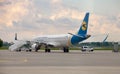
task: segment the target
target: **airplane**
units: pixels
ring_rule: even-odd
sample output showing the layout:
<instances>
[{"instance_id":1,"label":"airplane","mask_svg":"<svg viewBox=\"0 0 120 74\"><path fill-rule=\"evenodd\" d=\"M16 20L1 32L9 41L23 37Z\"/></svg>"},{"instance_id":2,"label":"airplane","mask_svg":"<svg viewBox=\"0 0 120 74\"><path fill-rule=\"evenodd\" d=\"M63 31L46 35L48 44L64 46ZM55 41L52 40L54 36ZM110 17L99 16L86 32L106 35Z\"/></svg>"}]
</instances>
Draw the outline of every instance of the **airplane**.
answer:
<instances>
[{"instance_id":1,"label":"airplane","mask_svg":"<svg viewBox=\"0 0 120 74\"><path fill-rule=\"evenodd\" d=\"M24 48L26 49L24 50L30 51L35 50L37 52L43 45L45 49L45 52L51 52L51 49L49 49L53 47L62 48L63 52L68 53L69 51L69 47L72 46L79 44L79 42L81 42L89 38L90 37L92 36L87 34L88 26L89 16L89 12L87 13L86 14L79 29L76 34L68 33L69 34L55 35L46 35L37 37L31 40L25 40L27 41L23 40L17 40L17 34L15 34L15 38L16 42L8 48L10 49L8 50L13 51L21 51L23 47Z\"/></svg>"},{"instance_id":2,"label":"airplane","mask_svg":"<svg viewBox=\"0 0 120 74\"><path fill-rule=\"evenodd\" d=\"M107 39L109 35L108 33L107 35L103 41L103 43L106 42Z\"/></svg>"}]
</instances>

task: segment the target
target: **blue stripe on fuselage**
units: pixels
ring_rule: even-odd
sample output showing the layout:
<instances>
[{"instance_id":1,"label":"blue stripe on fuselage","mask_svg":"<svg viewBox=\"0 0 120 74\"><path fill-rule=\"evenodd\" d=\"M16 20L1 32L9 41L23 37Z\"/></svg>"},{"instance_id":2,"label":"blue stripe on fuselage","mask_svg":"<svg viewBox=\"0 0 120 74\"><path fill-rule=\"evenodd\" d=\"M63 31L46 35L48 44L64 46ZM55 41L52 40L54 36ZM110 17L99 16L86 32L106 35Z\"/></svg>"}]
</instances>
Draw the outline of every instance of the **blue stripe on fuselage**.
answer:
<instances>
[{"instance_id":1,"label":"blue stripe on fuselage","mask_svg":"<svg viewBox=\"0 0 120 74\"><path fill-rule=\"evenodd\" d=\"M82 41L86 39L87 38L83 38L73 35L71 39L71 44L74 45L75 45Z\"/></svg>"}]
</instances>

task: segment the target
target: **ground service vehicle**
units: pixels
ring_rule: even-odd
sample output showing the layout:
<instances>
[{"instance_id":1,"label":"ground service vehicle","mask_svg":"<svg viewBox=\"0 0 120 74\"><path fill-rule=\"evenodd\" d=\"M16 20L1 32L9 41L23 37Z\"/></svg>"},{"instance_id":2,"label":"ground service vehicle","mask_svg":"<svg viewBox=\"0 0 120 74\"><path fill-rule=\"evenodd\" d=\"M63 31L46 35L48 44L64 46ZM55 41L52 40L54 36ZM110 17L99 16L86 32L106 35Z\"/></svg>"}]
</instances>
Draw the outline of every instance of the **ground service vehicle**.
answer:
<instances>
[{"instance_id":1,"label":"ground service vehicle","mask_svg":"<svg viewBox=\"0 0 120 74\"><path fill-rule=\"evenodd\" d=\"M81 52L82 50L82 52L86 51L93 52L94 50L92 47L88 46L82 46Z\"/></svg>"}]
</instances>

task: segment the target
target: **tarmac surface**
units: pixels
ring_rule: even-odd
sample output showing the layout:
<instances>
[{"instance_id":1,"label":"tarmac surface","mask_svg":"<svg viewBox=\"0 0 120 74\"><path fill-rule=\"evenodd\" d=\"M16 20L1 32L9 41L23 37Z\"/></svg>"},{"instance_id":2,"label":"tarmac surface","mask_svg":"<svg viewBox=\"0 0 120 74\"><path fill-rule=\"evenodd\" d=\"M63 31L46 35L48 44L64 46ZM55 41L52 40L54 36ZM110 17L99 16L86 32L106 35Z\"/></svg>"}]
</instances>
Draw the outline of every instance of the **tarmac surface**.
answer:
<instances>
[{"instance_id":1,"label":"tarmac surface","mask_svg":"<svg viewBox=\"0 0 120 74\"><path fill-rule=\"evenodd\" d=\"M52 52L50 53L46 53L42 50L41 50L38 52L24 52L26 51L18 52L11 52L7 50L0 50L0 74L34 74L68 74L102 74L120 74L120 53L115 53L111 51L102 51L86 52L82 52L78 50L71 50L70 53L63 53L62 50L52 50Z\"/></svg>"}]
</instances>

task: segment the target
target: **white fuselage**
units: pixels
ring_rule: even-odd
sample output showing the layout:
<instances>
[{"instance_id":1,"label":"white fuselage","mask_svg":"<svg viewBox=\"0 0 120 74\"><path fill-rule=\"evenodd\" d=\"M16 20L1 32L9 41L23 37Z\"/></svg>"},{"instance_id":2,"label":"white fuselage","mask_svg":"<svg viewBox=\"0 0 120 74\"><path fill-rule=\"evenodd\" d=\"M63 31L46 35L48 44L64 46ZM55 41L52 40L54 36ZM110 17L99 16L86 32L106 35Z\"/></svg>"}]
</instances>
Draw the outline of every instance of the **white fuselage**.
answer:
<instances>
[{"instance_id":1,"label":"white fuselage","mask_svg":"<svg viewBox=\"0 0 120 74\"><path fill-rule=\"evenodd\" d=\"M55 47L59 47L70 46L71 45L71 41L69 40L71 40L71 36L68 34L65 34L61 35L50 35L44 36L40 36L34 39L35 42L44 43L50 44L54 46Z\"/></svg>"}]
</instances>

